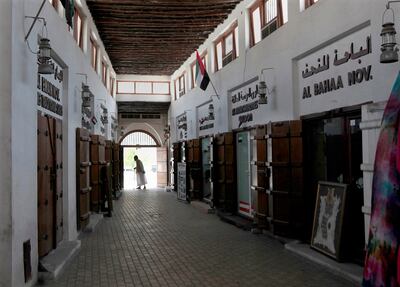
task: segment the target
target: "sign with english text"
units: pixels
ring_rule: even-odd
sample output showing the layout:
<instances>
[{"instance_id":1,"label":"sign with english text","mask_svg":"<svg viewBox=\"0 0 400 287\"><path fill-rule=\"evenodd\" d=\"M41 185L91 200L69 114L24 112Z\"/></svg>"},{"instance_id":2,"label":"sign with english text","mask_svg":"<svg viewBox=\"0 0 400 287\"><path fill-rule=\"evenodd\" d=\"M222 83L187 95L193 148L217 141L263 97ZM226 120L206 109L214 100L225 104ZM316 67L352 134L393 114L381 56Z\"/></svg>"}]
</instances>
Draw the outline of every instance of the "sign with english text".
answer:
<instances>
[{"instance_id":1,"label":"sign with english text","mask_svg":"<svg viewBox=\"0 0 400 287\"><path fill-rule=\"evenodd\" d=\"M241 128L253 126L259 123L261 119L259 104L258 83L258 76L229 91L229 96L228 98L230 102L231 112L230 111L232 127L233 130Z\"/></svg>"},{"instance_id":2,"label":"sign with english text","mask_svg":"<svg viewBox=\"0 0 400 287\"><path fill-rule=\"evenodd\" d=\"M197 124L198 136L206 136L212 134L213 134L214 130L215 120L215 114L214 112L210 113L210 107L212 112L214 110L214 106L212 101L209 101L197 107Z\"/></svg>"},{"instance_id":3,"label":"sign with english text","mask_svg":"<svg viewBox=\"0 0 400 287\"><path fill-rule=\"evenodd\" d=\"M369 99L364 98L368 90L368 86L372 83L374 75L371 32L369 25L340 39L298 60L298 67L297 76L299 80L298 94L301 115L319 112L345 106L359 104L367 101Z\"/></svg>"},{"instance_id":4,"label":"sign with english text","mask_svg":"<svg viewBox=\"0 0 400 287\"><path fill-rule=\"evenodd\" d=\"M53 59L52 63L54 71L54 74L41 74L37 73L37 104L38 110L55 118L63 120L63 106L62 102L63 84L63 70L59 64Z\"/></svg>"}]
</instances>

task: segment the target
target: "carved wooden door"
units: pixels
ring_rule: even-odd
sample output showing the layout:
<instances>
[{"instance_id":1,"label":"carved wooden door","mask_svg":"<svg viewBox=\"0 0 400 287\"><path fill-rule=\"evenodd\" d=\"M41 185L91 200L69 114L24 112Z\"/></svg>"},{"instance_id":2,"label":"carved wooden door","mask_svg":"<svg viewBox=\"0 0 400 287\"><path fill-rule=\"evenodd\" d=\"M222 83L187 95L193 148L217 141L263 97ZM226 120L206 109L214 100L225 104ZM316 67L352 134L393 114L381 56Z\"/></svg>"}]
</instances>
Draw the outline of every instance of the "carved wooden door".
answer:
<instances>
[{"instance_id":1,"label":"carved wooden door","mask_svg":"<svg viewBox=\"0 0 400 287\"><path fill-rule=\"evenodd\" d=\"M38 114L38 126L37 130L38 140L38 227L38 241L39 257L43 257L56 247L63 237L63 218L62 185L62 122L51 117Z\"/></svg>"},{"instance_id":2,"label":"carved wooden door","mask_svg":"<svg viewBox=\"0 0 400 287\"><path fill-rule=\"evenodd\" d=\"M78 128L76 132L76 160L77 180L76 178L77 186L77 224L78 230L83 229L87 225L89 221L90 211L90 193L91 189L90 184L90 164L91 166L90 157L90 136L89 131L84 129Z\"/></svg>"}]
</instances>

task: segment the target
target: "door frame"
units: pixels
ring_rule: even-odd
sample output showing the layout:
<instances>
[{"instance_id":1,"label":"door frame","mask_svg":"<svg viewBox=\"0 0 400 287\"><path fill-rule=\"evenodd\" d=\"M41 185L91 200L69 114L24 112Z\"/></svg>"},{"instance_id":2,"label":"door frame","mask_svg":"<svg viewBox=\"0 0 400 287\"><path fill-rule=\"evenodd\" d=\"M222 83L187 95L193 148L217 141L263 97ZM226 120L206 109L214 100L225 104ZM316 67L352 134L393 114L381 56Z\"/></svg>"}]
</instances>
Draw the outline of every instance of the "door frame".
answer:
<instances>
[{"instance_id":1,"label":"door frame","mask_svg":"<svg viewBox=\"0 0 400 287\"><path fill-rule=\"evenodd\" d=\"M239 197L239 186L240 185L236 184L236 188L237 200L236 198L237 206L237 213L242 216L253 219L254 218L253 214L254 206L252 206L252 202L253 202L252 198L251 181L251 157L252 153L251 140L251 129L253 128L247 128L245 129L235 130L234 133L235 142L234 140L235 146L236 165L235 168L236 176L238 176L238 154L237 136L241 133L247 133L248 135L247 140L248 154L247 159L248 171L247 175L249 184L248 187L249 200L248 207L249 212L245 212L240 209L247 209L247 206L240 206L242 205L240 204L245 205L240 202Z\"/></svg>"}]
</instances>

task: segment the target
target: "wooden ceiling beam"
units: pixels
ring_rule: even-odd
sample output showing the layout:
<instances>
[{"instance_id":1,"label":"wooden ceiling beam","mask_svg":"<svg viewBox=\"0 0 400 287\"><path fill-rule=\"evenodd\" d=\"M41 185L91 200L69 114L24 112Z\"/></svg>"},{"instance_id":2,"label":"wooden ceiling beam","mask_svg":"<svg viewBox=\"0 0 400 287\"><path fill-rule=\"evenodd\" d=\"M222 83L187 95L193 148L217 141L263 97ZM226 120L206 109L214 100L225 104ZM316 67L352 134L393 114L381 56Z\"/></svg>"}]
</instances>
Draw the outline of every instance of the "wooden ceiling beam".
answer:
<instances>
[{"instance_id":1,"label":"wooden ceiling beam","mask_svg":"<svg viewBox=\"0 0 400 287\"><path fill-rule=\"evenodd\" d=\"M118 73L170 75L206 40L211 32L228 17L231 12L241 0L114 0L86 0L87 3L114 68Z\"/></svg>"}]
</instances>

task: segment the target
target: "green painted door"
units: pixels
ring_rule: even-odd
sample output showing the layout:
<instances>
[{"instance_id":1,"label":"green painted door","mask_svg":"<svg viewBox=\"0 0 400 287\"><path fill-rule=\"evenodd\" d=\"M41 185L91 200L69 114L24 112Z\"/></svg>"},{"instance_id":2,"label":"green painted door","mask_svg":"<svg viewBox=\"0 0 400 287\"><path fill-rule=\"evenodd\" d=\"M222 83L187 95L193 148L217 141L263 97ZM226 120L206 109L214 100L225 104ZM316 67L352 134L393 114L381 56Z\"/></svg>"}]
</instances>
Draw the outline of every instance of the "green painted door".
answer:
<instances>
[{"instance_id":1,"label":"green painted door","mask_svg":"<svg viewBox=\"0 0 400 287\"><path fill-rule=\"evenodd\" d=\"M236 152L237 164L236 168L237 172L237 180L238 202L238 213L248 217L252 217L251 206L251 198L250 175L250 136L249 132L240 132L236 134Z\"/></svg>"}]
</instances>

